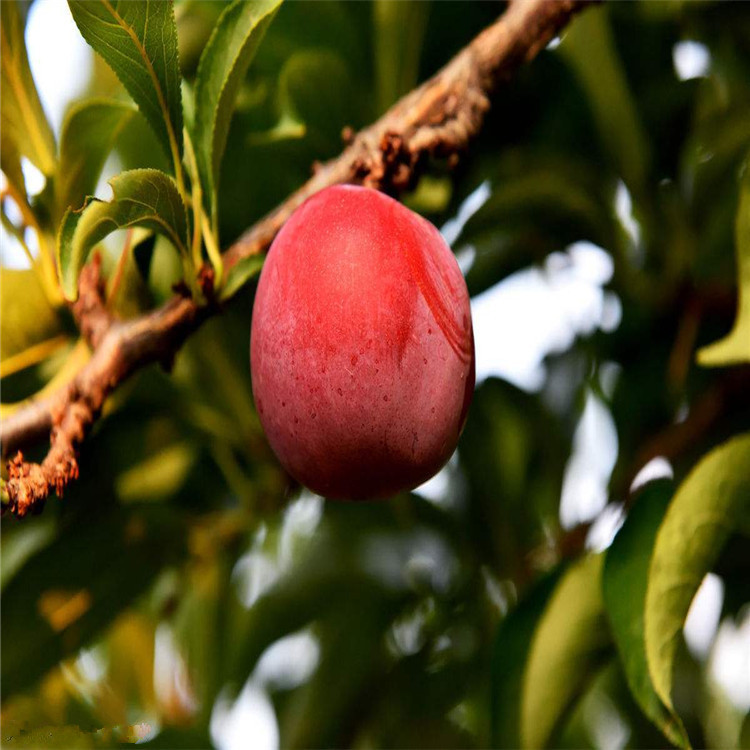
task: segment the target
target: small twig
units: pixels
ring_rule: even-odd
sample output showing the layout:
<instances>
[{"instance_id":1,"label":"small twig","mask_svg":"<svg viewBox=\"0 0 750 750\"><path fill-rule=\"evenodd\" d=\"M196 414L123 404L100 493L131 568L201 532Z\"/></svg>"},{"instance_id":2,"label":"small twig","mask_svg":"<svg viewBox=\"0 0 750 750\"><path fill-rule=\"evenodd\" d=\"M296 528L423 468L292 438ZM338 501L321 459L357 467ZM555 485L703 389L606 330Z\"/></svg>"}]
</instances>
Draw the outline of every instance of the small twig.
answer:
<instances>
[{"instance_id":1,"label":"small twig","mask_svg":"<svg viewBox=\"0 0 750 750\"><path fill-rule=\"evenodd\" d=\"M52 488L61 496L66 485L78 476L77 449L97 417L108 395L136 370L156 361L170 367L173 354L208 315L209 308L201 308L190 298L175 297L159 309L131 321L123 322L113 317L105 306L98 255L94 261L83 268L79 286L79 298L72 309L83 333L94 349L91 359L68 385L42 402L25 407L2 423L3 438L9 423L12 428L34 432L51 430L50 450L41 464L25 463L20 450L8 464L9 478L5 488L9 499L8 510L20 516L40 509Z\"/></svg>"},{"instance_id":2,"label":"small twig","mask_svg":"<svg viewBox=\"0 0 750 750\"><path fill-rule=\"evenodd\" d=\"M480 129L492 92L521 64L532 59L565 26L572 16L586 5L588 0L513 0L505 14L470 43L434 77L399 101L375 124L358 134L339 157L320 167L311 179L270 214L259 221L223 254L226 270L243 258L265 251L284 222L305 199L327 186L346 182L357 183L396 193L414 185L428 156L451 157L464 150ZM107 310L103 300L98 261L84 268L80 281L80 297L73 310L82 332L93 348L93 356L68 386L41 401L29 403L1 423L0 437L5 457L51 430L51 448L41 465L25 463L20 452L8 463L9 477L6 487L10 510L20 516L40 508L52 488L59 494L78 473L76 451L98 415L107 396L134 371L156 361L168 364L187 336L218 308L212 305L202 307L193 299L178 295L158 309L128 322L116 320Z\"/></svg>"}]
</instances>

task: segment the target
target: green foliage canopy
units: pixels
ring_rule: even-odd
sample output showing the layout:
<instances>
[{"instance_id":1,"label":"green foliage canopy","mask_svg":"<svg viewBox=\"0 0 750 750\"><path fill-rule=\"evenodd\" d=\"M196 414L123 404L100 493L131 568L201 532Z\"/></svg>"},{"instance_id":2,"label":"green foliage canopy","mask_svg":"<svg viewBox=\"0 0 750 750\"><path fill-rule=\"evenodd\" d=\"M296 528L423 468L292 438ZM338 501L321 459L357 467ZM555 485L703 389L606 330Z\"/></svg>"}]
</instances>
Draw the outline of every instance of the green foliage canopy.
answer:
<instances>
[{"instance_id":1,"label":"green foliage canopy","mask_svg":"<svg viewBox=\"0 0 750 750\"><path fill-rule=\"evenodd\" d=\"M306 180L311 163L337 155L343 126L362 127L445 62L501 12L490 3L180 2L69 0L70 12L83 37L98 54L83 97L72 103L56 141L35 86L24 41L25 5L2 1L2 224L28 252L29 269L2 268L2 417L66 382L89 355L62 300L75 298L81 269L95 246L102 251L112 311L127 318L154 308L182 281L197 295L195 271L211 262L225 314L208 322L180 351L171 374L149 367L113 396L81 456L81 477L62 502L51 501L40 518L2 522L2 742L93 747L145 739L150 747L209 746L212 712L251 678L273 703L282 746L443 747L595 747L605 724L620 726L627 746L741 746L749 740L746 708L717 687L708 662L685 649L683 629L694 594L711 571L723 580L722 627L738 627L748 616L750 477L748 389L750 270L750 20L735 4L615 4L589 9L499 93L482 134L453 172L437 158L405 202L441 227L461 219L453 245L460 258L473 258L465 278L474 297L525 270L552 278L574 242L594 243L614 267L605 291L619 300L620 325L579 331L565 346L545 349L543 384L523 389L491 376L479 384L457 455L441 474L442 486L362 506L328 503L290 484L264 442L251 396L247 358L253 290L262 259L248 258L224 275L219 250ZM626 516L618 535L598 546L587 524L563 529L559 505L584 403L592 393L614 422L618 446L615 468L604 479L608 512ZM294 678L264 673L264 653L300 633L316 646L310 673ZM659 454L669 459L675 477L631 491L632 476ZM684 43L701 44L708 66L694 76L676 75L675 64ZM110 155L123 170L110 179L112 199L94 196ZM22 168L25 159L42 171L46 186L30 196ZM480 184L489 196L469 217L466 208Z\"/></svg>"}]
</instances>

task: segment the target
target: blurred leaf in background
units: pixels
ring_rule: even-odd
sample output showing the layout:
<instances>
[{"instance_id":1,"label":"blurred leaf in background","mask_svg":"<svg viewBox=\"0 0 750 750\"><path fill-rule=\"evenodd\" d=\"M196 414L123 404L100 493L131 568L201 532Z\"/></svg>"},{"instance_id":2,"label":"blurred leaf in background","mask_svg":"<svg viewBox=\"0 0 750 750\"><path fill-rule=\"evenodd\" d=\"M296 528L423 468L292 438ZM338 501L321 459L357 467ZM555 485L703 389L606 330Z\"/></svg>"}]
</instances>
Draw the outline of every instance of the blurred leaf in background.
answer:
<instances>
[{"instance_id":1,"label":"blurred leaf in background","mask_svg":"<svg viewBox=\"0 0 750 750\"><path fill-rule=\"evenodd\" d=\"M416 490L378 503L341 504L312 495L286 477L267 445L253 403L247 354L258 257L232 268L220 293L225 308L185 343L168 373L156 366L141 371L112 395L80 454L80 480L35 518L1 520L2 745L106 748L137 741L150 747L287 748L332 747L747 747L750 740L750 600L747 317L750 124L750 15L742 3L607 3L588 9L497 92L482 132L452 171L437 157L405 202L439 227L455 253L471 292L479 379L457 452L435 478ZM208 234L225 247L308 178L313 164L340 153L342 129L364 127L413 87L433 74L505 9L502 3L232 1L16 3L2 1L2 412L67 381L89 356L60 294L52 255L59 237L67 292L74 297L79 267L94 244L101 253L112 309L129 318L166 301ZM97 56L76 57L89 41Z\"/></svg>"}]
</instances>

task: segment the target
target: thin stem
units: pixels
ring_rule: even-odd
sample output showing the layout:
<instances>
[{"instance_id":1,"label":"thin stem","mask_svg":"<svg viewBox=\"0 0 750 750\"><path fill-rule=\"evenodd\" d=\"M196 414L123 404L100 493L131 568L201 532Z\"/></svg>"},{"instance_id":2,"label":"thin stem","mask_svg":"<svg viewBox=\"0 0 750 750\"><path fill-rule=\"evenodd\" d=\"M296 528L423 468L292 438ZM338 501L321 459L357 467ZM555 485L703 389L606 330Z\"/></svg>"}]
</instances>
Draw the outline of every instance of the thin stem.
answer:
<instances>
[{"instance_id":1,"label":"thin stem","mask_svg":"<svg viewBox=\"0 0 750 750\"><path fill-rule=\"evenodd\" d=\"M215 288L218 288L221 283L223 274L223 259L210 223L206 215L201 213L203 237L207 251L215 272Z\"/></svg>"},{"instance_id":2,"label":"thin stem","mask_svg":"<svg viewBox=\"0 0 750 750\"><path fill-rule=\"evenodd\" d=\"M34 266L38 263L41 269L39 278L48 300L52 306L59 306L63 301L62 293L59 287L54 256L54 244L51 248L48 235L42 230L35 216L24 195L21 195L13 183L7 182L7 197L11 197L18 208L24 223L23 228L31 228L36 234L39 247L39 257ZM33 257L24 239L23 244L29 256Z\"/></svg>"},{"instance_id":3,"label":"thin stem","mask_svg":"<svg viewBox=\"0 0 750 750\"><path fill-rule=\"evenodd\" d=\"M203 197L198 168L194 150L191 138L187 128L184 128L184 136L185 150L192 189L193 229L192 247L191 251L194 265L197 270L202 264L201 232L203 212L202 201Z\"/></svg>"},{"instance_id":4,"label":"thin stem","mask_svg":"<svg viewBox=\"0 0 750 750\"><path fill-rule=\"evenodd\" d=\"M127 231L122 249L115 272L112 278L106 300L106 305L108 309L112 308L116 296L119 290L124 273L125 268L131 248L133 235L134 230L132 228Z\"/></svg>"},{"instance_id":5,"label":"thin stem","mask_svg":"<svg viewBox=\"0 0 750 750\"><path fill-rule=\"evenodd\" d=\"M25 225L19 227L14 224L7 215L3 205L0 215L0 219L7 230L14 236L21 246L33 270L39 275L40 271L37 262L32 253L24 237ZM3 196L0 200L1 203L6 196ZM43 282L42 278L39 280Z\"/></svg>"}]
</instances>

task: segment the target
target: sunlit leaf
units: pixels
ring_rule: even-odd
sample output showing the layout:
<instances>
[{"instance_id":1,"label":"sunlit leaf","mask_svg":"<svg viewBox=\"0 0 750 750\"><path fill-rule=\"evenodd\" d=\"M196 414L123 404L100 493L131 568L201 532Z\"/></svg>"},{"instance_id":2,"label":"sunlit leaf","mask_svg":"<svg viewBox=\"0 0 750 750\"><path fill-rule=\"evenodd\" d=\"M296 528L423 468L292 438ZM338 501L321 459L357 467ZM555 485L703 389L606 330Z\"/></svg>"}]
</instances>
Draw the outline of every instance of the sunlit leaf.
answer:
<instances>
[{"instance_id":1,"label":"sunlit leaf","mask_svg":"<svg viewBox=\"0 0 750 750\"><path fill-rule=\"evenodd\" d=\"M737 364L750 361L750 169L746 169L741 188L741 192L735 228L735 238L738 269L738 307L734 326L731 332L723 339L699 350L697 357L699 363L706 366L721 366Z\"/></svg>"},{"instance_id":2,"label":"sunlit leaf","mask_svg":"<svg viewBox=\"0 0 750 750\"><path fill-rule=\"evenodd\" d=\"M565 719L569 710L592 676L611 654L611 636L605 614L601 593L601 581L602 555L591 555L576 562L566 571L552 595L532 639L522 687L520 723L521 745L525 748L542 748L549 744Z\"/></svg>"},{"instance_id":3,"label":"sunlit leaf","mask_svg":"<svg viewBox=\"0 0 750 750\"><path fill-rule=\"evenodd\" d=\"M147 0L69 0L69 7L81 34L112 68L155 131L176 169L181 169L183 126L176 26L172 1L151 2Z\"/></svg>"},{"instance_id":4,"label":"sunlit leaf","mask_svg":"<svg viewBox=\"0 0 750 750\"><path fill-rule=\"evenodd\" d=\"M3 123L0 123L1 130L0 131L0 168L11 186L15 189L16 193L20 196L26 196L25 178L22 170L21 161L21 155L16 145L9 136ZM3 211L4 224L6 223L5 218L5 211ZM5 100L4 96L1 101Z\"/></svg>"},{"instance_id":5,"label":"sunlit leaf","mask_svg":"<svg viewBox=\"0 0 750 750\"><path fill-rule=\"evenodd\" d=\"M607 552L602 579L603 595L615 642L631 692L643 711L664 733L671 742L680 747L689 747L689 740L680 719L669 712L657 695L652 684L646 659L644 631L644 613L649 566L651 554L658 529L672 496L672 484L666 480L650 484L645 488Z\"/></svg>"},{"instance_id":6,"label":"sunlit leaf","mask_svg":"<svg viewBox=\"0 0 750 750\"><path fill-rule=\"evenodd\" d=\"M0 272L0 284L2 291L0 298L0 317L2 317L2 335L0 339L0 360L5 360L57 335L62 331L61 323L56 312L49 302L35 272L31 270L21 270L2 268Z\"/></svg>"},{"instance_id":7,"label":"sunlit leaf","mask_svg":"<svg viewBox=\"0 0 750 750\"><path fill-rule=\"evenodd\" d=\"M235 0L222 14L201 56L195 84L195 117L194 121L196 154L204 188L214 215L216 208L216 193L219 177L219 172L235 101L240 85L281 0Z\"/></svg>"},{"instance_id":8,"label":"sunlit leaf","mask_svg":"<svg viewBox=\"0 0 750 750\"><path fill-rule=\"evenodd\" d=\"M55 183L56 203L59 216L68 208L78 209L82 206L87 195L93 194L103 166L119 132L129 121L136 111L130 104L114 100L85 100L74 105L68 112L62 127L59 161Z\"/></svg>"},{"instance_id":9,"label":"sunlit leaf","mask_svg":"<svg viewBox=\"0 0 750 750\"><path fill-rule=\"evenodd\" d=\"M114 230L138 226L151 229L165 236L182 255L187 255L187 208L173 179L164 173L153 169L126 171L109 181L115 197L109 202L92 200L80 211L67 210L61 225L57 246L58 270L63 291L68 299L76 300L78 292L78 277L91 249Z\"/></svg>"},{"instance_id":10,"label":"sunlit leaf","mask_svg":"<svg viewBox=\"0 0 750 750\"><path fill-rule=\"evenodd\" d=\"M30 71L24 37L24 25L18 2L1 2L0 7L1 77L0 120L2 169L21 191L23 184L18 155L26 156L44 175L51 175L55 167L55 146L54 135L45 115Z\"/></svg>"},{"instance_id":11,"label":"sunlit leaf","mask_svg":"<svg viewBox=\"0 0 750 750\"><path fill-rule=\"evenodd\" d=\"M521 746L520 733L521 697L524 672L529 651L536 627L545 609L562 571L558 569L538 582L533 589L501 623L495 640L492 664L492 746L500 748L517 748Z\"/></svg>"},{"instance_id":12,"label":"sunlit leaf","mask_svg":"<svg viewBox=\"0 0 750 750\"><path fill-rule=\"evenodd\" d=\"M61 334L50 339L45 340L31 346L18 353L0 361L0 379L14 374L43 362L63 348L67 347L72 342L66 334Z\"/></svg>"},{"instance_id":13,"label":"sunlit leaf","mask_svg":"<svg viewBox=\"0 0 750 750\"><path fill-rule=\"evenodd\" d=\"M649 671L657 694L668 708L672 708L673 668L676 651L690 604L705 575L712 570L729 535L734 532L750 535L750 447L750 433L729 440L712 451L700 461L678 488L657 534L650 565L645 608L645 642Z\"/></svg>"},{"instance_id":14,"label":"sunlit leaf","mask_svg":"<svg viewBox=\"0 0 750 750\"><path fill-rule=\"evenodd\" d=\"M156 501L168 498L176 492L185 480L195 458L195 447L189 443L182 442L169 445L162 450L150 455L118 476L115 485L118 495L123 502L148 501Z\"/></svg>"}]
</instances>

